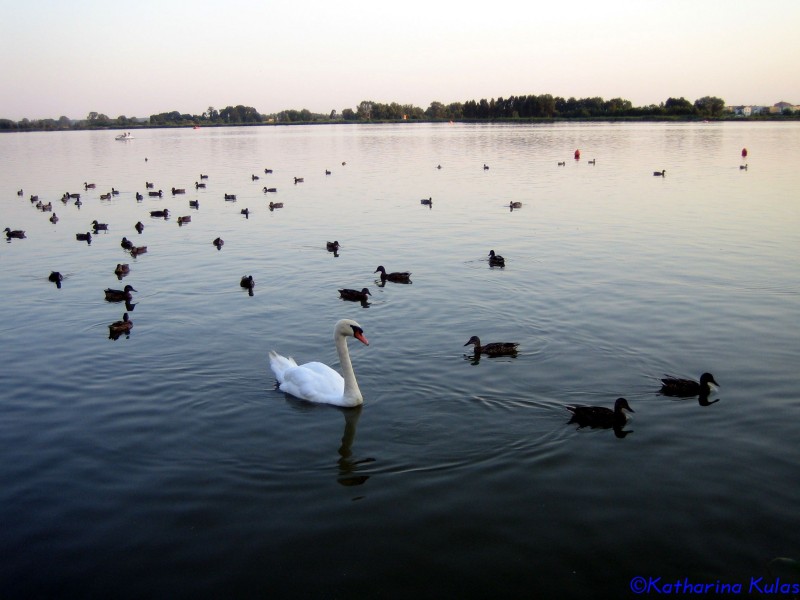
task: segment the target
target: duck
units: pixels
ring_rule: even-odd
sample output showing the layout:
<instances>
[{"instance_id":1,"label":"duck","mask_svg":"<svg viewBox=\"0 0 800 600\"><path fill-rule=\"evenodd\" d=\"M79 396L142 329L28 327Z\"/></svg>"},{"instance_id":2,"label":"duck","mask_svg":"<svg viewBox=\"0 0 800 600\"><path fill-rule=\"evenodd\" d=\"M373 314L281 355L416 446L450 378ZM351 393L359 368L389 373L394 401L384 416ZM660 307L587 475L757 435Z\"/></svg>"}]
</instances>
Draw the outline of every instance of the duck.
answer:
<instances>
[{"instance_id":1,"label":"duck","mask_svg":"<svg viewBox=\"0 0 800 600\"><path fill-rule=\"evenodd\" d=\"M5 230L6 237L9 239L13 238L22 239L26 237L24 230L12 230L6 226Z\"/></svg>"},{"instance_id":2,"label":"duck","mask_svg":"<svg viewBox=\"0 0 800 600\"><path fill-rule=\"evenodd\" d=\"M484 163L483 168L483 170L489 170L489 166L488 165Z\"/></svg>"},{"instance_id":3,"label":"duck","mask_svg":"<svg viewBox=\"0 0 800 600\"><path fill-rule=\"evenodd\" d=\"M140 235L141 234L144 228L144 224L140 221L136 223L134 227L137 231Z\"/></svg>"},{"instance_id":4,"label":"duck","mask_svg":"<svg viewBox=\"0 0 800 600\"><path fill-rule=\"evenodd\" d=\"M178 188L172 187L171 189L172 195L185 194L185 189L183 188Z\"/></svg>"},{"instance_id":5,"label":"duck","mask_svg":"<svg viewBox=\"0 0 800 600\"><path fill-rule=\"evenodd\" d=\"M347 344L347 338L353 337L365 345L370 345L362 328L355 320L341 319L335 324L333 335L335 345L343 376L327 365L319 362L311 362L298 365L294 359L282 356L273 350L269 354L270 367L276 378L280 390L297 398L311 402L346 407L354 407L362 405L364 400L355 376Z\"/></svg>"},{"instance_id":6,"label":"duck","mask_svg":"<svg viewBox=\"0 0 800 600\"><path fill-rule=\"evenodd\" d=\"M52 202L48 202L47 204L40 204L42 205L37 207L43 212L52 212Z\"/></svg>"},{"instance_id":7,"label":"duck","mask_svg":"<svg viewBox=\"0 0 800 600\"><path fill-rule=\"evenodd\" d=\"M57 223L59 219L56 213L54 213L50 216L49 221L54 224Z\"/></svg>"},{"instance_id":8,"label":"duck","mask_svg":"<svg viewBox=\"0 0 800 600\"><path fill-rule=\"evenodd\" d=\"M325 172L326 177L327 175L331 175L331 171L326 169Z\"/></svg>"},{"instance_id":9,"label":"duck","mask_svg":"<svg viewBox=\"0 0 800 600\"><path fill-rule=\"evenodd\" d=\"M100 199L103 200L110 200L112 196L110 192L109 193L103 194L100 195Z\"/></svg>"},{"instance_id":10,"label":"duck","mask_svg":"<svg viewBox=\"0 0 800 600\"><path fill-rule=\"evenodd\" d=\"M23 189L21 189L17 191L17 195L21 197L22 196L24 195Z\"/></svg>"},{"instance_id":11,"label":"duck","mask_svg":"<svg viewBox=\"0 0 800 600\"><path fill-rule=\"evenodd\" d=\"M421 205L426 205L432 207L432 197L427 198L429 199L424 199L424 198L420 200Z\"/></svg>"},{"instance_id":12,"label":"duck","mask_svg":"<svg viewBox=\"0 0 800 600\"><path fill-rule=\"evenodd\" d=\"M250 276L245 276L241 278L240 285L241 287L249 290L253 289L255 284L252 275L248 275Z\"/></svg>"},{"instance_id":13,"label":"duck","mask_svg":"<svg viewBox=\"0 0 800 600\"><path fill-rule=\"evenodd\" d=\"M277 188L271 187L264 187L263 190L264 193L275 193L277 192Z\"/></svg>"},{"instance_id":14,"label":"duck","mask_svg":"<svg viewBox=\"0 0 800 600\"><path fill-rule=\"evenodd\" d=\"M564 407L573 415L569 423L578 423L580 427L586 426L607 428L611 427L624 425L628 419L628 415L623 411L635 412L630 406L625 398L620 397L615 402L613 410L607 407L591 406L569 405Z\"/></svg>"},{"instance_id":15,"label":"duck","mask_svg":"<svg viewBox=\"0 0 800 600\"><path fill-rule=\"evenodd\" d=\"M304 182L304 178L302 177L294 177L294 182L295 184L299 183Z\"/></svg>"},{"instance_id":16,"label":"duck","mask_svg":"<svg viewBox=\"0 0 800 600\"><path fill-rule=\"evenodd\" d=\"M125 237L123 237L120 244L123 249L128 250L129 250L133 247L133 243Z\"/></svg>"},{"instance_id":17,"label":"duck","mask_svg":"<svg viewBox=\"0 0 800 600\"><path fill-rule=\"evenodd\" d=\"M206 174L202 174L202 172L199 176L201 180L206 179L208 179L209 176Z\"/></svg>"},{"instance_id":18,"label":"duck","mask_svg":"<svg viewBox=\"0 0 800 600\"><path fill-rule=\"evenodd\" d=\"M326 249L331 252L337 252L340 247L340 245L338 241L331 242L329 241L327 242L326 243Z\"/></svg>"},{"instance_id":19,"label":"duck","mask_svg":"<svg viewBox=\"0 0 800 600\"><path fill-rule=\"evenodd\" d=\"M509 356L517 354L518 343L504 342L495 342L484 345L481 345L479 336L472 336L463 346L474 345L474 351L476 355L484 354L488 356Z\"/></svg>"},{"instance_id":20,"label":"duck","mask_svg":"<svg viewBox=\"0 0 800 600\"><path fill-rule=\"evenodd\" d=\"M269 205L269 209L271 210L283 208L284 205L283 202L279 202L275 203L270 201Z\"/></svg>"},{"instance_id":21,"label":"duck","mask_svg":"<svg viewBox=\"0 0 800 600\"><path fill-rule=\"evenodd\" d=\"M688 379L683 379L670 376L661 379L662 385L660 393L668 396L687 397L710 394L711 390L710 384L719 386L711 373L706 372L701 375L699 382Z\"/></svg>"},{"instance_id":22,"label":"duck","mask_svg":"<svg viewBox=\"0 0 800 600\"><path fill-rule=\"evenodd\" d=\"M747 170L748 168L748 164L744 164L739 166L740 170Z\"/></svg>"},{"instance_id":23,"label":"duck","mask_svg":"<svg viewBox=\"0 0 800 600\"><path fill-rule=\"evenodd\" d=\"M135 196L137 201L141 201L143 200L143 196L140 192L136 192L136 194Z\"/></svg>"},{"instance_id":24,"label":"duck","mask_svg":"<svg viewBox=\"0 0 800 600\"><path fill-rule=\"evenodd\" d=\"M596 164L596 159L594 159L587 161L587 164L594 165Z\"/></svg>"},{"instance_id":25,"label":"duck","mask_svg":"<svg viewBox=\"0 0 800 600\"><path fill-rule=\"evenodd\" d=\"M163 191L161 190L157 191L154 191L148 192L149 197L162 197L163 195Z\"/></svg>"},{"instance_id":26,"label":"duck","mask_svg":"<svg viewBox=\"0 0 800 600\"><path fill-rule=\"evenodd\" d=\"M665 170L662 169L661 171L655 171L653 172L653 176L659 176L664 177L665 175Z\"/></svg>"},{"instance_id":27,"label":"duck","mask_svg":"<svg viewBox=\"0 0 800 600\"><path fill-rule=\"evenodd\" d=\"M162 210L158 210L150 211L150 216L153 217L159 217L168 218L169 214L169 213L168 209L164 209Z\"/></svg>"},{"instance_id":28,"label":"duck","mask_svg":"<svg viewBox=\"0 0 800 600\"><path fill-rule=\"evenodd\" d=\"M99 230L108 231L108 224L106 223L100 223L96 220L95 219L92 223L93 228L96 234Z\"/></svg>"},{"instance_id":29,"label":"duck","mask_svg":"<svg viewBox=\"0 0 800 600\"><path fill-rule=\"evenodd\" d=\"M254 181L256 181L260 179L258 175L252 174L251 176L251 180Z\"/></svg>"},{"instance_id":30,"label":"duck","mask_svg":"<svg viewBox=\"0 0 800 600\"><path fill-rule=\"evenodd\" d=\"M265 168L264 171L265 174L269 174L273 173L273 170L269 168Z\"/></svg>"},{"instance_id":31,"label":"duck","mask_svg":"<svg viewBox=\"0 0 800 600\"><path fill-rule=\"evenodd\" d=\"M117 264L115 269L114 271L115 275L120 276L126 275L130 272L130 268L128 264Z\"/></svg>"},{"instance_id":32,"label":"duck","mask_svg":"<svg viewBox=\"0 0 800 600\"><path fill-rule=\"evenodd\" d=\"M89 189L93 189L97 186L96 185L95 183L89 183L85 182L84 185L84 187L85 191Z\"/></svg>"},{"instance_id":33,"label":"duck","mask_svg":"<svg viewBox=\"0 0 800 600\"><path fill-rule=\"evenodd\" d=\"M63 277L61 273L57 271L52 271L48 277L48 281L55 283L58 288L61 289L61 282L63 281Z\"/></svg>"},{"instance_id":34,"label":"duck","mask_svg":"<svg viewBox=\"0 0 800 600\"><path fill-rule=\"evenodd\" d=\"M490 250L489 255L489 262L490 266L494 266L505 267L505 261L503 256L496 254L494 250Z\"/></svg>"},{"instance_id":35,"label":"duck","mask_svg":"<svg viewBox=\"0 0 800 600\"><path fill-rule=\"evenodd\" d=\"M126 285L123 290L114 289L108 288L104 290L106 301L119 302L123 301L128 302L132 300L132 296L131 292L137 292L131 285Z\"/></svg>"},{"instance_id":36,"label":"duck","mask_svg":"<svg viewBox=\"0 0 800 600\"><path fill-rule=\"evenodd\" d=\"M509 208L513 209L522 207L522 202L518 201L511 201L509 204Z\"/></svg>"},{"instance_id":37,"label":"duck","mask_svg":"<svg viewBox=\"0 0 800 600\"><path fill-rule=\"evenodd\" d=\"M564 166L566 165L566 161L558 161L557 164L557 166Z\"/></svg>"},{"instance_id":38,"label":"duck","mask_svg":"<svg viewBox=\"0 0 800 600\"><path fill-rule=\"evenodd\" d=\"M132 257L136 257L141 254L147 253L147 246L135 246L130 249L130 253Z\"/></svg>"},{"instance_id":39,"label":"duck","mask_svg":"<svg viewBox=\"0 0 800 600\"><path fill-rule=\"evenodd\" d=\"M224 244L224 240L223 240L219 237L217 237L217 238L213 240L212 244L218 248L216 249L220 249Z\"/></svg>"},{"instance_id":40,"label":"duck","mask_svg":"<svg viewBox=\"0 0 800 600\"><path fill-rule=\"evenodd\" d=\"M199 209L199 200L190 200L189 203L189 207L192 208Z\"/></svg>"},{"instance_id":41,"label":"duck","mask_svg":"<svg viewBox=\"0 0 800 600\"><path fill-rule=\"evenodd\" d=\"M86 241L87 243L91 243L92 237L91 233L89 232L85 232L87 233L77 233L76 236L76 240L81 241Z\"/></svg>"},{"instance_id":42,"label":"duck","mask_svg":"<svg viewBox=\"0 0 800 600\"><path fill-rule=\"evenodd\" d=\"M146 182L146 189L154 189L154 183L150 182Z\"/></svg>"},{"instance_id":43,"label":"duck","mask_svg":"<svg viewBox=\"0 0 800 600\"><path fill-rule=\"evenodd\" d=\"M367 296L371 296L369 289L365 287L360 291L352 289L342 289L338 290L341 299L351 301L367 302Z\"/></svg>"},{"instance_id":44,"label":"duck","mask_svg":"<svg viewBox=\"0 0 800 600\"><path fill-rule=\"evenodd\" d=\"M33 204L39 201L39 199L38 195L31 195L30 198L30 202Z\"/></svg>"},{"instance_id":45,"label":"duck","mask_svg":"<svg viewBox=\"0 0 800 600\"><path fill-rule=\"evenodd\" d=\"M224 195L224 199L227 201L235 201L236 199L236 195L234 194L229 194L225 193Z\"/></svg>"},{"instance_id":46,"label":"duck","mask_svg":"<svg viewBox=\"0 0 800 600\"><path fill-rule=\"evenodd\" d=\"M410 279L411 272L395 272L387 273L384 267L382 266L378 266L374 273L380 272L381 281L385 283L387 280L392 282L399 283L412 283Z\"/></svg>"},{"instance_id":47,"label":"duck","mask_svg":"<svg viewBox=\"0 0 800 600\"><path fill-rule=\"evenodd\" d=\"M249 218L249 214L250 212L248 208L245 208L240 211L240 214L244 215L247 218Z\"/></svg>"},{"instance_id":48,"label":"duck","mask_svg":"<svg viewBox=\"0 0 800 600\"><path fill-rule=\"evenodd\" d=\"M202 188L206 188L206 183L195 182L195 188L198 189Z\"/></svg>"},{"instance_id":49,"label":"duck","mask_svg":"<svg viewBox=\"0 0 800 600\"><path fill-rule=\"evenodd\" d=\"M115 322L109 325L110 333L114 334L118 334L125 333L130 331L133 325L133 321L130 321L128 313L127 312L122 315L122 320Z\"/></svg>"},{"instance_id":50,"label":"duck","mask_svg":"<svg viewBox=\"0 0 800 600\"><path fill-rule=\"evenodd\" d=\"M112 194L112 196L120 195L119 194L120 192L113 187L112 188L110 193Z\"/></svg>"},{"instance_id":51,"label":"duck","mask_svg":"<svg viewBox=\"0 0 800 600\"><path fill-rule=\"evenodd\" d=\"M181 226L184 224L191 222L191 216L178 216L177 221L178 225Z\"/></svg>"}]
</instances>

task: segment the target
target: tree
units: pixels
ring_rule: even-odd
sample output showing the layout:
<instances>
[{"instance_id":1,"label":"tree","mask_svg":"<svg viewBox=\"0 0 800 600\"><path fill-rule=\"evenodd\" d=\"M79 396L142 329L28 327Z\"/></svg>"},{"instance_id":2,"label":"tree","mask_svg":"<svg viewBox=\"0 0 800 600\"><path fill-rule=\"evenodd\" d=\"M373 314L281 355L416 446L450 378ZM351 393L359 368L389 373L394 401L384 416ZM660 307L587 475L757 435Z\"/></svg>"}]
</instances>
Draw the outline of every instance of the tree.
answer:
<instances>
[{"instance_id":1,"label":"tree","mask_svg":"<svg viewBox=\"0 0 800 600\"><path fill-rule=\"evenodd\" d=\"M677 99L670 97L665 103L665 109L667 114L672 115L690 115L694 113L694 105L684 98L682 97Z\"/></svg>"},{"instance_id":2,"label":"tree","mask_svg":"<svg viewBox=\"0 0 800 600\"><path fill-rule=\"evenodd\" d=\"M342 118L346 121L353 121L357 119L357 117L356 112L349 108L346 108L342 110Z\"/></svg>"},{"instance_id":3,"label":"tree","mask_svg":"<svg viewBox=\"0 0 800 600\"><path fill-rule=\"evenodd\" d=\"M721 115L725 107L725 101L717 97L705 96L694 101L694 107L697 114L708 117L715 117Z\"/></svg>"}]
</instances>

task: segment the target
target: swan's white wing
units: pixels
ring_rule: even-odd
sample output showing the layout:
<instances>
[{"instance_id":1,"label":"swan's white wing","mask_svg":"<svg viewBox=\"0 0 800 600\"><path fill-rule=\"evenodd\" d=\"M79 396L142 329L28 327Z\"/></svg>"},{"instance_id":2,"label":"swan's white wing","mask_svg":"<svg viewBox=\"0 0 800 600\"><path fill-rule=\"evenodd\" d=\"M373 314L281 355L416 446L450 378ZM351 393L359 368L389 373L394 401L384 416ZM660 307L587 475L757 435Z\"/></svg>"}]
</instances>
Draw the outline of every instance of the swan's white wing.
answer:
<instances>
[{"instance_id":1,"label":"swan's white wing","mask_svg":"<svg viewBox=\"0 0 800 600\"><path fill-rule=\"evenodd\" d=\"M284 380L284 373L287 369L298 366L296 362L293 358L289 357L288 358L278 354L274 351L269 352L270 365L271 369L275 375L279 383L282 384Z\"/></svg>"},{"instance_id":2,"label":"swan's white wing","mask_svg":"<svg viewBox=\"0 0 800 600\"><path fill-rule=\"evenodd\" d=\"M277 378L281 390L293 396L313 402L342 405L344 389L344 380L340 374L325 364L318 362L312 362L296 365L295 360L270 352L270 365Z\"/></svg>"}]
</instances>

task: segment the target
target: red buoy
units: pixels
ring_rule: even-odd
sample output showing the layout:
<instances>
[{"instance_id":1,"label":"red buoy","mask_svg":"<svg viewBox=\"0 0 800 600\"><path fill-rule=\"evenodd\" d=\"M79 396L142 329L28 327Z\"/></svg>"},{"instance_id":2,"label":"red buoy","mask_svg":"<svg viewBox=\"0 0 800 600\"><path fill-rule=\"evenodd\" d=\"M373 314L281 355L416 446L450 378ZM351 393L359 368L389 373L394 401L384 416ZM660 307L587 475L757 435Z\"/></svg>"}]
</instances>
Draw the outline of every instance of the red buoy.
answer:
<instances>
[{"instance_id":1,"label":"red buoy","mask_svg":"<svg viewBox=\"0 0 800 600\"><path fill-rule=\"evenodd\" d=\"M580 150L578 149L576 149L574 155L575 160L579 160L580 158Z\"/></svg>"},{"instance_id":2,"label":"red buoy","mask_svg":"<svg viewBox=\"0 0 800 600\"><path fill-rule=\"evenodd\" d=\"M743 148L741 152L741 156L744 158L745 157L747 157L748 153L747 148Z\"/></svg>"}]
</instances>

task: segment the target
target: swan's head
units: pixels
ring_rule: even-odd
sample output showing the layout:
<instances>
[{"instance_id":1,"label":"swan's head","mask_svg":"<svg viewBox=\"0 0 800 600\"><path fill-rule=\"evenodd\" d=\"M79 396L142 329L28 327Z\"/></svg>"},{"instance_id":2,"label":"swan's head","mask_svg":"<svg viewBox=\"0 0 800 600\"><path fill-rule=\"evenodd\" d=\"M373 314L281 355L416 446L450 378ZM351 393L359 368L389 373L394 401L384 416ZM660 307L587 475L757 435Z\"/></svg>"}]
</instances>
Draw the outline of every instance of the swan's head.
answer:
<instances>
[{"instance_id":1,"label":"swan's head","mask_svg":"<svg viewBox=\"0 0 800 600\"><path fill-rule=\"evenodd\" d=\"M362 328L356 321L348 319L342 319L336 323L334 332L335 336L349 337L353 337L366 345L370 345L365 336Z\"/></svg>"}]
</instances>

